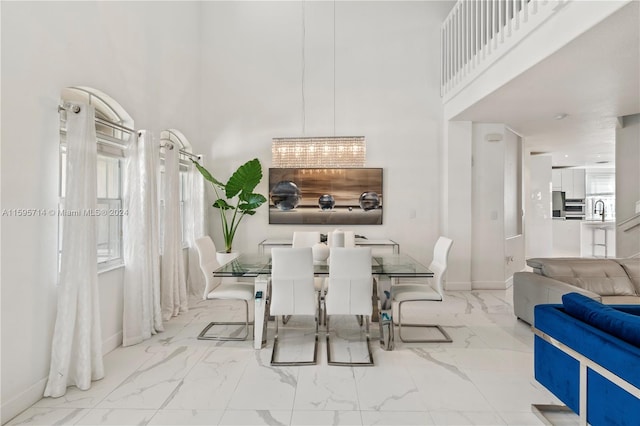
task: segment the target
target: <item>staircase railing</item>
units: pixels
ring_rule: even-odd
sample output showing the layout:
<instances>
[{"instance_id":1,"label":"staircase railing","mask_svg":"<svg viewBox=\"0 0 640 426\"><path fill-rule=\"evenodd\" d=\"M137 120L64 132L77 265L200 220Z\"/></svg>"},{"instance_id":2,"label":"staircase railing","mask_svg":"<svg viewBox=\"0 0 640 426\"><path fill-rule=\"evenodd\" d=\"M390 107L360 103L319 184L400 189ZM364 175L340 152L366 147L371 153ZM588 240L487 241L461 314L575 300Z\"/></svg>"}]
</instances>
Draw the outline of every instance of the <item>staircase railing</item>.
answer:
<instances>
[{"instance_id":1,"label":"staircase railing","mask_svg":"<svg viewBox=\"0 0 640 426\"><path fill-rule=\"evenodd\" d=\"M441 28L441 95L446 99L494 62L527 33L532 31L550 15L560 9L568 0L459 0L444 21Z\"/></svg>"}]
</instances>

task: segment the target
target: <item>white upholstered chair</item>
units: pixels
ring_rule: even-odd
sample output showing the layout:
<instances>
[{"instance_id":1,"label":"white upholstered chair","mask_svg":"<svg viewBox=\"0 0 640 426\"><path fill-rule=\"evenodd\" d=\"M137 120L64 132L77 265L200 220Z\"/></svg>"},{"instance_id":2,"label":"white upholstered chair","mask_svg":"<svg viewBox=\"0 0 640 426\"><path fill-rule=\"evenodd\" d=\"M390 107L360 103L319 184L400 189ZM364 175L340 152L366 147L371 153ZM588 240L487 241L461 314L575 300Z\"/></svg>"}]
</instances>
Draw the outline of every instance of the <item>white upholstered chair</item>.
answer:
<instances>
[{"instance_id":1,"label":"white upholstered chair","mask_svg":"<svg viewBox=\"0 0 640 426\"><path fill-rule=\"evenodd\" d=\"M371 271L371 248L343 248L335 247L331 249L330 257L329 276L327 285L328 289L325 299L327 357L329 365L342 365L351 366L374 365L369 340L369 324L372 311L372 301L373 279ZM369 361L359 362L343 362L334 360L331 356L330 331L330 319L332 315L354 315L363 317Z\"/></svg>"},{"instance_id":2,"label":"white upholstered chair","mask_svg":"<svg viewBox=\"0 0 640 426\"><path fill-rule=\"evenodd\" d=\"M314 287L314 272L312 250L309 246L304 248L273 248L271 252L272 260L271 276L270 313L275 317L276 325L275 335L271 361L271 365L311 365L317 363L318 332L318 312L316 308L316 293ZM315 339L313 360L308 361L277 361L276 357L278 350L278 316L292 316L297 315L315 316Z\"/></svg>"},{"instance_id":3,"label":"white upholstered chair","mask_svg":"<svg viewBox=\"0 0 640 426\"><path fill-rule=\"evenodd\" d=\"M355 242L355 232L353 231L349 231L335 230L337 231L329 232L327 235L327 245L332 248L333 233L336 232L342 232L344 235L344 247L347 248L352 248L356 247Z\"/></svg>"},{"instance_id":4,"label":"white upholstered chair","mask_svg":"<svg viewBox=\"0 0 640 426\"><path fill-rule=\"evenodd\" d=\"M404 342L453 342L448 333L439 325L431 324L415 324L403 323L402 314L402 304L409 302L440 302L444 300L444 280L448 265L448 258L451 247L453 243L451 239L440 236L434 247L433 259L428 268L434 273L434 277L427 282L408 282L395 285L392 288L392 301L397 303L397 318L400 340ZM402 336L402 327L414 327L435 328L442 334L443 338L427 339L407 339Z\"/></svg>"},{"instance_id":5,"label":"white upholstered chair","mask_svg":"<svg viewBox=\"0 0 640 426\"><path fill-rule=\"evenodd\" d=\"M220 267L216 257L216 249L214 244L209 235L201 238L196 239L195 243L199 256L200 268L205 277L206 283L203 299L215 299L234 300L243 301L245 308L245 322L211 322L202 330L198 337L201 340L245 340L249 335L249 301L253 300L254 296L254 286L252 283L232 282L222 282L221 277L213 277L213 272ZM227 336L217 335L207 335L208 330L215 325L244 325L245 331L244 336L238 337L231 335Z\"/></svg>"},{"instance_id":6,"label":"white upholstered chair","mask_svg":"<svg viewBox=\"0 0 640 426\"><path fill-rule=\"evenodd\" d=\"M295 231L293 235L292 247L297 248L312 247L316 244L320 243L321 239L321 235L320 232L314 231ZM324 297L325 277L314 277L314 286L317 293L318 310L320 319L322 318L321 311L321 304ZM283 318L283 322L286 324L287 319Z\"/></svg>"}]
</instances>

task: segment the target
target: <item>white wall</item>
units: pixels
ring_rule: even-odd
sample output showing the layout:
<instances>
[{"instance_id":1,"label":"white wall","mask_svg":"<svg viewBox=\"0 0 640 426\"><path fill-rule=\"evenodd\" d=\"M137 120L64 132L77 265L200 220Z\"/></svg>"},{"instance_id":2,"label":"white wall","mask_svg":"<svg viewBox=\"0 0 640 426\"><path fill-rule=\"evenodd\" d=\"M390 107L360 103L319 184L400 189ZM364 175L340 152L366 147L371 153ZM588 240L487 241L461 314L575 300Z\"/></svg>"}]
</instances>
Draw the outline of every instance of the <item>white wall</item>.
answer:
<instances>
[{"instance_id":1,"label":"white wall","mask_svg":"<svg viewBox=\"0 0 640 426\"><path fill-rule=\"evenodd\" d=\"M178 128L190 139L199 138L198 29L199 4L193 3L146 2L2 2L2 157L2 209L23 208L55 208L57 204L59 121L57 109L62 88L74 85L86 85L103 91L118 101L134 119L136 128L149 129L158 134L163 128ZM53 217L19 218L2 216L2 423L41 397L48 371L51 339L56 309L56 265L57 219ZM122 320L122 269L99 275L104 347L108 349L119 343Z\"/></svg>"},{"instance_id":2,"label":"white wall","mask_svg":"<svg viewBox=\"0 0 640 426\"><path fill-rule=\"evenodd\" d=\"M473 123L473 166L472 170L473 182L472 208L473 216L471 268L472 266L472 279L474 288L495 288L504 287L504 246L505 242L504 225L504 169L505 157L504 124ZM490 134L500 135L501 140L492 142L485 138Z\"/></svg>"},{"instance_id":3,"label":"white wall","mask_svg":"<svg viewBox=\"0 0 640 426\"><path fill-rule=\"evenodd\" d=\"M443 233L454 241L449 257L446 288L450 290L471 290L472 208L472 122L449 121L444 124L445 133L444 138L445 143L442 162L444 166L442 192L442 225Z\"/></svg>"},{"instance_id":4,"label":"white wall","mask_svg":"<svg viewBox=\"0 0 640 426\"><path fill-rule=\"evenodd\" d=\"M628 116L622 118L622 127L616 128L616 223L619 224L635 215L636 204L640 199L640 113ZM617 227L616 236L616 257L626 257L640 254L640 227L636 227L629 231L625 232L626 226Z\"/></svg>"},{"instance_id":5,"label":"white wall","mask_svg":"<svg viewBox=\"0 0 640 426\"><path fill-rule=\"evenodd\" d=\"M367 167L384 167L384 225L349 227L358 233L371 237L387 237L398 241L402 251L426 262L431 260L432 248L439 234L440 152L442 109L439 93L439 26L451 5L437 2L335 2L335 134L340 135L365 135L367 142ZM334 96L333 2L208 2L203 4L202 25L202 94L202 144L193 144L206 151L208 167L217 178L226 179L239 164L255 156L260 159L266 172L271 163L271 137L302 136L302 7L305 7L305 136L333 135ZM294 230L308 227L268 224L267 208L260 208L255 216L248 218L238 232L234 246L239 250L255 250L262 238L291 236ZM218 247L222 244L219 222L211 209L210 230ZM257 190L267 196L268 182L265 178ZM317 226L323 232L332 228Z\"/></svg>"},{"instance_id":6,"label":"white wall","mask_svg":"<svg viewBox=\"0 0 640 426\"><path fill-rule=\"evenodd\" d=\"M520 181L517 175L520 168L520 138L509 130L504 124L473 123L472 130L473 159L472 176L472 233L471 272L472 288L477 289L503 289L510 285L513 273L524 268L524 240L518 227L520 210Z\"/></svg>"}]
</instances>

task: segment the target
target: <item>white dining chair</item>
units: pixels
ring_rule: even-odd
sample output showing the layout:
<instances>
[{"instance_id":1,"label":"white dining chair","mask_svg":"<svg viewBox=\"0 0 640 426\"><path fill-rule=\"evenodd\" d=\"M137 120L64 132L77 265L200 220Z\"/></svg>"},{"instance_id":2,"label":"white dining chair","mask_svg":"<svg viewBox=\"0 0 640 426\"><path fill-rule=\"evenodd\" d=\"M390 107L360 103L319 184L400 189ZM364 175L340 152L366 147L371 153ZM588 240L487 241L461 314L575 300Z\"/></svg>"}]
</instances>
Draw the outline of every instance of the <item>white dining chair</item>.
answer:
<instances>
[{"instance_id":1,"label":"white dining chair","mask_svg":"<svg viewBox=\"0 0 640 426\"><path fill-rule=\"evenodd\" d=\"M252 323L249 320L249 301L254 300L254 286L252 283L234 282L223 282L220 277L214 277L213 272L220 267L216 257L216 250L215 245L209 235L201 238L196 239L195 243L197 251L199 255L199 266L205 277L206 282L203 299L210 300L234 300L243 301L245 308L245 322L224 322L218 321L210 322L201 332L198 337L199 340L219 340L223 341L238 340L245 340L249 335L249 327ZM208 335L207 332L216 325L244 325L245 331L244 336L238 337L231 335Z\"/></svg>"},{"instance_id":2,"label":"white dining chair","mask_svg":"<svg viewBox=\"0 0 640 426\"><path fill-rule=\"evenodd\" d=\"M369 325L372 312L372 301L373 279L371 269L371 248L345 248L335 247L331 249L330 257L329 276L327 284L327 292L325 298L327 359L329 365L356 366L369 366L374 364L370 346ZM337 361L332 358L330 337L331 333L330 324L331 315L354 315L363 317L368 355L368 360L363 362L345 361Z\"/></svg>"},{"instance_id":3,"label":"white dining chair","mask_svg":"<svg viewBox=\"0 0 640 426\"><path fill-rule=\"evenodd\" d=\"M353 231L349 231L335 230L337 231L329 232L327 235L327 245L332 248L333 238L333 233L336 232L340 232L344 234L344 247L347 248L352 248L356 247L355 240L355 232Z\"/></svg>"},{"instance_id":4,"label":"white dining chair","mask_svg":"<svg viewBox=\"0 0 640 426\"><path fill-rule=\"evenodd\" d=\"M403 323L402 314L402 304L409 302L442 302L444 299L444 280L448 265L448 258L453 242L451 239L441 236L437 241L434 247L433 258L429 268L434 274L433 278L426 282L408 282L395 285L391 288L392 297L392 301L397 303L397 319L399 330L399 337L402 342L452 342L452 339L442 326L434 324L425 324ZM402 327L411 327L434 328L438 330L442 336L441 338L425 339L413 339L403 338L402 331Z\"/></svg>"},{"instance_id":5,"label":"white dining chair","mask_svg":"<svg viewBox=\"0 0 640 426\"><path fill-rule=\"evenodd\" d=\"M276 327L271 361L271 365L312 365L317 363L318 333L318 312L316 308L316 293L314 287L314 271L312 250L309 246L302 248L274 248L271 252L272 256L270 306L270 314L275 317ZM276 360L278 349L279 316L293 316L296 315L313 315L315 320L315 338L313 359L308 361L280 361Z\"/></svg>"},{"instance_id":6,"label":"white dining chair","mask_svg":"<svg viewBox=\"0 0 640 426\"><path fill-rule=\"evenodd\" d=\"M314 231L294 231L292 245L293 248L297 248L312 247L321 241L321 236L320 232ZM325 281L325 277L314 277L314 287L317 293L318 310L320 321L324 317L321 314L322 302L324 299ZM283 322L285 325L289 318L283 318Z\"/></svg>"}]
</instances>

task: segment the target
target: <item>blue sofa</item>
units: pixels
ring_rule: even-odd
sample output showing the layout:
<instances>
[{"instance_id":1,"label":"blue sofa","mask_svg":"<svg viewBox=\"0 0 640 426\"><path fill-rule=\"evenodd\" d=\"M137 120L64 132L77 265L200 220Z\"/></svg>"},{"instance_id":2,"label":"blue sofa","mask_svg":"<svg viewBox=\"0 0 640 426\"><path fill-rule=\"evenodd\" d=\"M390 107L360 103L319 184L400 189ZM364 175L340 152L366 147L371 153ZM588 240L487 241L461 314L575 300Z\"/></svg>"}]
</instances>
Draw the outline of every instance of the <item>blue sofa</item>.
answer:
<instances>
[{"instance_id":1,"label":"blue sofa","mask_svg":"<svg viewBox=\"0 0 640 426\"><path fill-rule=\"evenodd\" d=\"M535 306L534 343L534 362L535 378L573 411L580 415L582 424L586 424L585 419L592 425L640 425L640 305L606 305L578 293L570 293L563 296L563 305L539 305Z\"/></svg>"}]
</instances>

